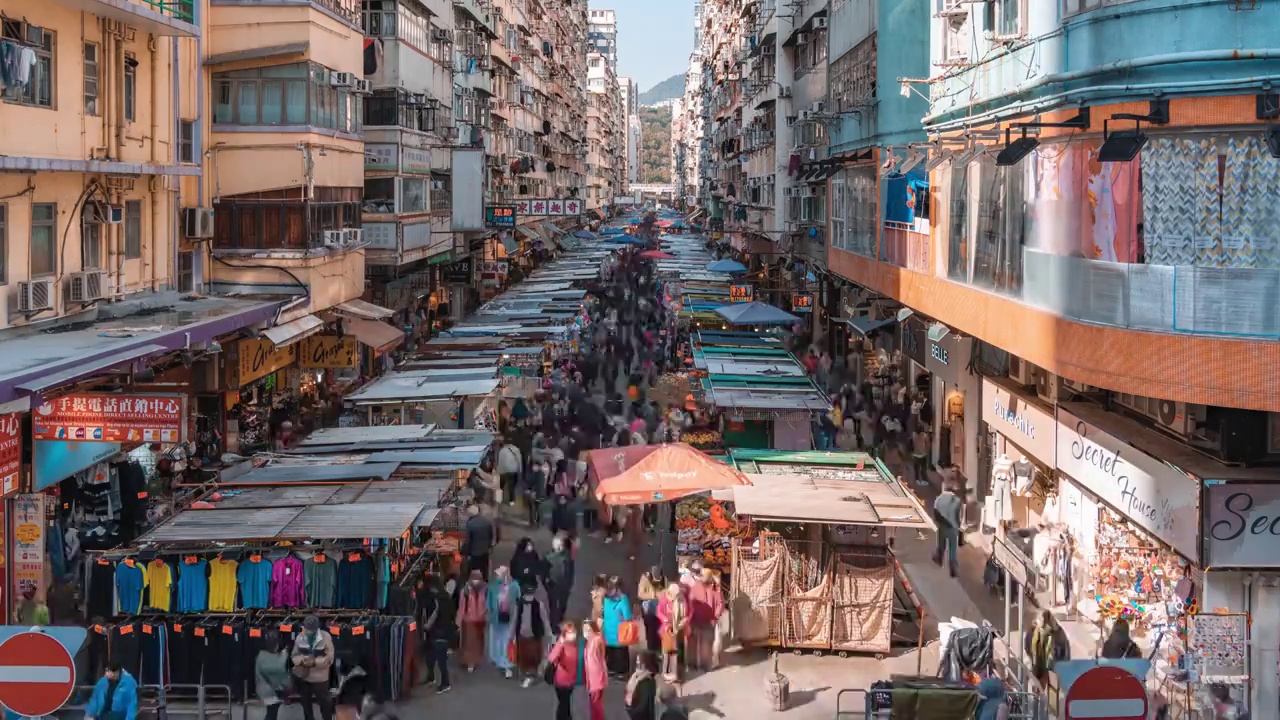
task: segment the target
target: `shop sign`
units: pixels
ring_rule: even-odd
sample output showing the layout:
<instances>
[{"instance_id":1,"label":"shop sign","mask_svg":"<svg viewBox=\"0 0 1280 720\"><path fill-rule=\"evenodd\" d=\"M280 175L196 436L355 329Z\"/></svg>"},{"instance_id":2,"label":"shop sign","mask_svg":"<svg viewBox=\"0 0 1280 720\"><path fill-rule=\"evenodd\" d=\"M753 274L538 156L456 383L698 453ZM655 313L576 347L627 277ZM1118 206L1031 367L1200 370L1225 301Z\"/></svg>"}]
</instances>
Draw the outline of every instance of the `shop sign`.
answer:
<instances>
[{"instance_id":1,"label":"shop sign","mask_svg":"<svg viewBox=\"0 0 1280 720\"><path fill-rule=\"evenodd\" d=\"M933 359L944 365L949 365L950 361L949 351L938 343L930 343L930 354Z\"/></svg>"},{"instance_id":2,"label":"shop sign","mask_svg":"<svg viewBox=\"0 0 1280 720\"><path fill-rule=\"evenodd\" d=\"M480 262L477 266L477 271L482 274L508 275L508 261L491 261L489 262Z\"/></svg>"},{"instance_id":3,"label":"shop sign","mask_svg":"<svg viewBox=\"0 0 1280 720\"><path fill-rule=\"evenodd\" d=\"M0 500L18 492L22 457L22 430L21 413L0 415ZM0 540L0 558L3 558L2 540ZM0 536L3 536L3 525L0 521ZM0 510L0 520L4 516Z\"/></svg>"},{"instance_id":4,"label":"shop sign","mask_svg":"<svg viewBox=\"0 0 1280 720\"><path fill-rule=\"evenodd\" d=\"M582 214L582 207L581 200L569 198L559 199L553 198L549 199L539 199L516 201L515 210L518 216L532 215L537 216L565 216Z\"/></svg>"},{"instance_id":5,"label":"shop sign","mask_svg":"<svg viewBox=\"0 0 1280 720\"><path fill-rule=\"evenodd\" d=\"M812 313L814 304L814 296L810 293L793 293L791 302L792 308L792 312L799 314L805 314Z\"/></svg>"},{"instance_id":6,"label":"shop sign","mask_svg":"<svg viewBox=\"0 0 1280 720\"><path fill-rule=\"evenodd\" d=\"M927 354L925 366L929 372L939 375L944 381L952 383L960 382L961 373L966 373L965 367L970 355L972 339L967 337L959 338L952 336L946 336L937 341L927 341Z\"/></svg>"},{"instance_id":7,"label":"shop sign","mask_svg":"<svg viewBox=\"0 0 1280 720\"><path fill-rule=\"evenodd\" d=\"M352 368L358 366L358 340L352 336L315 335L303 339L301 343L301 354L300 363L303 368Z\"/></svg>"},{"instance_id":8,"label":"shop sign","mask_svg":"<svg viewBox=\"0 0 1280 720\"><path fill-rule=\"evenodd\" d=\"M1119 440L1060 408L1058 412L1057 449L1057 467L1083 487L1113 507L1135 524L1193 561L1199 561L1198 520L1199 481Z\"/></svg>"},{"instance_id":9,"label":"shop sign","mask_svg":"<svg viewBox=\"0 0 1280 720\"><path fill-rule=\"evenodd\" d=\"M912 317L900 324L901 344L904 354L922 367L927 367L926 351L927 341L925 326L917 319Z\"/></svg>"},{"instance_id":10,"label":"shop sign","mask_svg":"<svg viewBox=\"0 0 1280 720\"><path fill-rule=\"evenodd\" d=\"M430 174L431 170L431 159L429 151L415 148L403 147L401 155L403 172L410 174Z\"/></svg>"},{"instance_id":11,"label":"shop sign","mask_svg":"<svg viewBox=\"0 0 1280 720\"><path fill-rule=\"evenodd\" d=\"M485 208L486 216L486 224L493 227L512 228L516 227L517 213L517 209L515 205L490 205Z\"/></svg>"},{"instance_id":12,"label":"shop sign","mask_svg":"<svg viewBox=\"0 0 1280 720\"><path fill-rule=\"evenodd\" d=\"M237 345L238 356L233 366L233 376L228 384L233 387L246 385L295 363L297 356L297 343L278 348L269 339L261 338L242 339Z\"/></svg>"},{"instance_id":13,"label":"shop sign","mask_svg":"<svg viewBox=\"0 0 1280 720\"><path fill-rule=\"evenodd\" d=\"M362 223L362 240L372 248L376 249L397 250L397 223Z\"/></svg>"},{"instance_id":14,"label":"shop sign","mask_svg":"<svg viewBox=\"0 0 1280 720\"><path fill-rule=\"evenodd\" d=\"M750 303L753 299L753 286L748 284L736 284L730 286L730 301L733 303Z\"/></svg>"},{"instance_id":15,"label":"shop sign","mask_svg":"<svg viewBox=\"0 0 1280 720\"><path fill-rule=\"evenodd\" d=\"M463 258L444 267L441 272L442 281L446 283L453 284L469 285L472 283L473 261L471 257Z\"/></svg>"},{"instance_id":16,"label":"shop sign","mask_svg":"<svg viewBox=\"0 0 1280 720\"><path fill-rule=\"evenodd\" d=\"M397 168L397 146L393 144L365 144L365 157L364 166L366 170L394 172Z\"/></svg>"},{"instance_id":17,"label":"shop sign","mask_svg":"<svg viewBox=\"0 0 1280 720\"><path fill-rule=\"evenodd\" d=\"M576 216L581 214L583 210L581 200L575 199L567 199L563 201L563 211L565 216Z\"/></svg>"},{"instance_id":18,"label":"shop sign","mask_svg":"<svg viewBox=\"0 0 1280 720\"><path fill-rule=\"evenodd\" d=\"M122 447L121 443L83 441L37 440L33 442L32 478L32 490L37 492L62 481L85 469L104 461L121 451Z\"/></svg>"},{"instance_id":19,"label":"shop sign","mask_svg":"<svg viewBox=\"0 0 1280 720\"><path fill-rule=\"evenodd\" d=\"M1218 567L1265 568L1280 567L1280 555L1277 551L1280 542L1280 484L1262 483L1207 482L1205 490L1204 525L1205 565Z\"/></svg>"},{"instance_id":20,"label":"shop sign","mask_svg":"<svg viewBox=\"0 0 1280 720\"><path fill-rule=\"evenodd\" d=\"M20 596L29 588L35 589L37 597L44 597L44 584L46 551L44 539L45 527L45 506L46 498L42 493L17 495L13 501L14 544L12 556L13 583L16 595Z\"/></svg>"},{"instance_id":21,"label":"shop sign","mask_svg":"<svg viewBox=\"0 0 1280 720\"><path fill-rule=\"evenodd\" d=\"M106 442L151 442L174 443L181 442L184 428L184 397L179 395L126 395L102 393L80 393L61 397L37 408L33 414L32 430L34 440L64 440Z\"/></svg>"},{"instance_id":22,"label":"shop sign","mask_svg":"<svg viewBox=\"0 0 1280 720\"><path fill-rule=\"evenodd\" d=\"M1021 396L989 380L984 379L982 388L983 420L989 427L1004 436L1031 457L1048 467L1056 467L1056 438L1057 424L1052 415Z\"/></svg>"}]
</instances>

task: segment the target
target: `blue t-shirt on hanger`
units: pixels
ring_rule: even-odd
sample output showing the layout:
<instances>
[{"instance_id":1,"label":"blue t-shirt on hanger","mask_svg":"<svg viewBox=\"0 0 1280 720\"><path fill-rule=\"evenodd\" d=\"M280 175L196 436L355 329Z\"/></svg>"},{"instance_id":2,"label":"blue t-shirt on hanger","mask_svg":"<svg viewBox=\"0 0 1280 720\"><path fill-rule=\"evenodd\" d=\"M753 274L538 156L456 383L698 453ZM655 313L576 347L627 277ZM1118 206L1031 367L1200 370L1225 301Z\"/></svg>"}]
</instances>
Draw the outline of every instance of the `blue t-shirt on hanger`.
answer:
<instances>
[{"instance_id":1,"label":"blue t-shirt on hanger","mask_svg":"<svg viewBox=\"0 0 1280 720\"><path fill-rule=\"evenodd\" d=\"M256 562L248 559L240 563L237 572L237 578L240 588L242 607L249 608L264 609L268 607L273 565L269 560L263 558Z\"/></svg>"}]
</instances>

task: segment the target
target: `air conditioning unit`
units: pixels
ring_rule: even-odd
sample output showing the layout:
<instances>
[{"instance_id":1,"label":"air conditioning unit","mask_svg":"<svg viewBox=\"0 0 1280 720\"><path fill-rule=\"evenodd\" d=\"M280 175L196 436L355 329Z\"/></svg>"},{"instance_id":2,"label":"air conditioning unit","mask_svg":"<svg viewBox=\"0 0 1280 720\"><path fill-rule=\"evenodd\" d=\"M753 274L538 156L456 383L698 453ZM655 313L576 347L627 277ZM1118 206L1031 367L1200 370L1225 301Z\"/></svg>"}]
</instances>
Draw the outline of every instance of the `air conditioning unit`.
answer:
<instances>
[{"instance_id":1,"label":"air conditioning unit","mask_svg":"<svg viewBox=\"0 0 1280 720\"><path fill-rule=\"evenodd\" d=\"M1009 365L1008 376L1016 383L1025 387L1030 387L1036 385L1038 374L1039 376L1039 368L1033 364L1011 355L1009 358Z\"/></svg>"},{"instance_id":2,"label":"air conditioning unit","mask_svg":"<svg viewBox=\"0 0 1280 720\"><path fill-rule=\"evenodd\" d=\"M124 221L124 207L117 205L98 204L97 208L99 216L102 222L108 224L122 224Z\"/></svg>"},{"instance_id":3,"label":"air conditioning unit","mask_svg":"<svg viewBox=\"0 0 1280 720\"><path fill-rule=\"evenodd\" d=\"M776 54L776 46L772 44L762 46L761 50L761 54L765 56L772 56Z\"/></svg>"},{"instance_id":4,"label":"air conditioning unit","mask_svg":"<svg viewBox=\"0 0 1280 720\"><path fill-rule=\"evenodd\" d=\"M44 280L34 280L18 283L18 308L20 313L33 313L52 309L54 280L49 279Z\"/></svg>"},{"instance_id":5,"label":"air conditioning unit","mask_svg":"<svg viewBox=\"0 0 1280 720\"><path fill-rule=\"evenodd\" d=\"M1082 383L1064 378L1060 378L1061 389L1064 390L1067 396L1095 394L1103 392L1100 388L1095 387Z\"/></svg>"},{"instance_id":6,"label":"air conditioning unit","mask_svg":"<svg viewBox=\"0 0 1280 720\"><path fill-rule=\"evenodd\" d=\"M807 196L814 197L819 196L823 190L823 186L811 185L806 188L807 192Z\"/></svg>"},{"instance_id":7,"label":"air conditioning unit","mask_svg":"<svg viewBox=\"0 0 1280 720\"><path fill-rule=\"evenodd\" d=\"M354 87L356 92L363 94L371 94L373 90L373 81L361 78L356 78Z\"/></svg>"},{"instance_id":8,"label":"air conditioning unit","mask_svg":"<svg viewBox=\"0 0 1280 720\"><path fill-rule=\"evenodd\" d=\"M812 29L826 29L828 26L828 18L824 17L813 18L812 25Z\"/></svg>"},{"instance_id":9,"label":"air conditioning unit","mask_svg":"<svg viewBox=\"0 0 1280 720\"><path fill-rule=\"evenodd\" d=\"M106 297L108 281L106 270L93 270L69 274L67 286L68 300L73 303L88 303L100 300Z\"/></svg>"},{"instance_id":10,"label":"air conditioning unit","mask_svg":"<svg viewBox=\"0 0 1280 720\"><path fill-rule=\"evenodd\" d=\"M808 110L802 110L799 114L799 120L808 120L812 113Z\"/></svg>"},{"instance_id":11,"label":"air conditioning unit","mask_svg":"<svg viewBox=\"0 0 1280 720\"><path fill-rule=\"evenodd\" d=\"M802 33L804 32L796 34L796 44L801 45L809 43L810 38L808 33Z\"/></svg>"},{"instance_id":12,"label":"air conditioning unit","mask_svg":"<svg viewBox=\"0 0 1280 720\"><path fill-rule=\"evenodd\" d=\"M212 238L214 234L214 211L210 208L200 208L183 208L183 225L185 238L194 239L205 239Z\"/></svg>"},{"instance_id":13,"label":"air conditioning unit","mask_svg":"<svg viewBox=\"0 0 1280 720\"><path fill-rule=\"evenodd\" d=\"M413 106L422 106L427 104L427 96L422 93L413 93L406 97L406 104Z\"/></svg>"},{"instance_id":14,"label":"air conditioning unit","mask_svg":"<svg viewBox=\"0 0 1280 720\"><path fill-rule=\"evenodd\" d=\"M814 115L823 113L825 109L825 103L822 101L816 101L810 105L810 111L811 115Z\"/></svg>"},{"instance_id":15,"label":"air conditioning unit","mask_svg":"<svg viewBox=\"0 0 1280 720\"><path fill-rule=\"evenodd\" d=\"M349 88L354 86L356 79L353 73L345 72L331 72L329 76L329 85L332 87L344 87Z\"/></svg>"},{"instance_id":16,"label":"air conditioning unit","mask_svg":"<svg viewBox=\"0 0 1280 720\"><path fill-rule=\"evenodd\" d=\"M1037 376L1036 381L1036 386L1037 396L1049 403L1056 405L1059 399L1059 377L1053 373L1041 371Z\"/></svg>"},{"instance_id":17,"label":"air conditioning unit","mask_svg":"<svg viewBox=\"0 0 1280 720\"><path fill-rule=\"evenodd\" d=\"M448 30L440 28L432 28L431 35L432 40L441 41L448 41Z\"/></svg>"},{"instance_id":18,"label":"air conditioning unit","mask_svg":"<svg viewBox=\"0 0 1280 720\"><path fill-rule=\"evenodd\" d=\"M353 228L349 228L342 231L347 245L355 246L362 244L362 229Z\"/></svg>"},{"instance_id":19,"label":"air conditioning unit","mask_svg":"<svg viewBox=\"0 0 1280 720\"><path fill-rule=\"evenodd\" d=\"M779 91L779 98L792 98L792 88L788 86L783 86Z\"/></svg>"},{"instance_id":20,"label":"air conditioning unit","mask_svg":"<svg viewBox=\"0 0 1280 720\"><path fill-rule=\"evenodd\" d=\"M1150 399L1149 409L1153 410L1152 417L1160 427L1168 431L1184 437L1191 437L1195 432L1199 423L1203 423L1207 418L1206 407L1169 400L1162 400Z\"/></svg>"},{"instance_id":21,"label":"air conditioning unit","mask_svg":"<svg viewBox=\"0 0 1280 720\"><path fill-rule=\"evenodd\" d=\"M335 247L339 247L345 245L345 235L343 230L327 230L323 232L323 241L326 246Z\"/></svg>"}]
</instances>

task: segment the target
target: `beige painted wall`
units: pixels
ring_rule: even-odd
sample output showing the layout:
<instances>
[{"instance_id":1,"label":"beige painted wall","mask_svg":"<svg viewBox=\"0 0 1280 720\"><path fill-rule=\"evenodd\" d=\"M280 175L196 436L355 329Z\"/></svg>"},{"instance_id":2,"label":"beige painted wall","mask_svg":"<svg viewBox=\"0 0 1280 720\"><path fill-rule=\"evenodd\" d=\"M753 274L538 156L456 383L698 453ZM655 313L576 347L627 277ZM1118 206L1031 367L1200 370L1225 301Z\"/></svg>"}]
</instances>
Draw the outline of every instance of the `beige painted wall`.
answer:
<instances>
[{"instance_id":1,"label":"beige painted wall","mask_svg":"<svg viewBox=\"0 0 1280 720\"><path fill-rule=\"evenodd\" d=\"M361 32L308 5L279 7L263 6L219 6L210 7L205 52L211 56L303 42L309 43L307 58L336 71L351 72L363 78L363 37Z\"/></svg>"},{"instance_id":2,"label":"beige painted wall","mask_svg":"<svg viewBox=\"0 0 1280 720\"><path fill-rule=\"evenodd\" d=\"M258 133L230 132L211 134L212 160L206 164L207 183L213 196L225 196L308 185L336 187L358 187L363 185L364 171L364 149L363 142L310 133ZM304 150L297 149L300 142L307 148L306 152L313 162L312 176L308 178L304 168Z\"/></svg>"},{"instance_id":3,"label":"beige painted wall","mask_svg":"<svg viewBox=\"0 0 1280 720\"><path fill-rule=\"evenodd\" d=\"M319 312L340 303L359 298L363 295L365 284L365 254L362 250L303 258L255 257L243 260L227 257L227 262L233 264L250 263L260 268L230 268L222 262L212 264L213 279L217 281L252 284L275 285L290 282L290 276L280 271L271 269L275 267L288 268L291 273L308 286L311 298L310 312Z\"/></svg>"}]
</instances>

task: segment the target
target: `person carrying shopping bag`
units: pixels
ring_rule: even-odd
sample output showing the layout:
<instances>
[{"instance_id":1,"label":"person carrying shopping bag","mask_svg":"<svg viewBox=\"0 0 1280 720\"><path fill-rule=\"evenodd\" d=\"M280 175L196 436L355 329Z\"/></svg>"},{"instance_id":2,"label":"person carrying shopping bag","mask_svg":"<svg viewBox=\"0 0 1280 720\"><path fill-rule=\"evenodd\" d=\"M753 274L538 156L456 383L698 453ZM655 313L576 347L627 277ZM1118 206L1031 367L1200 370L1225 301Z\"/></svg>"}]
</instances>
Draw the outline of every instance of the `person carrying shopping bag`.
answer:
<instances>
[{"instance_id":1,"label":"person carrying shopping bag","mask_svg":"<svg viewBox=\"0 0 1280 720\"><path fill-rule=\"evenodd\" d=\"M602 601L602 626L606 649L606 657L609 674L623 679L631 674L629 646L638 640L638 633L632 621L632 612L629 597L622 591L620 579L615 575L609 579L608 587Z\"/></svg>"}]
</instances>

